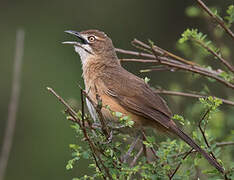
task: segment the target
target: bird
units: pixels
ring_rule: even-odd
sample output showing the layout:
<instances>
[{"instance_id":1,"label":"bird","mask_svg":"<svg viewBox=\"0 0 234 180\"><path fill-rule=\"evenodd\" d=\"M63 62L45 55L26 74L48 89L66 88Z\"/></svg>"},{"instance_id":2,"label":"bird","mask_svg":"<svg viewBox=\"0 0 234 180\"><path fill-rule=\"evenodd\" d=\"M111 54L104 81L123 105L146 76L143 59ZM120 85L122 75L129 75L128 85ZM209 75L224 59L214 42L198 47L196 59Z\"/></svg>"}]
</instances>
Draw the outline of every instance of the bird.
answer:
<instances>
[{"instance_id":1,"label":"bird","mask_svg":"<svg viewBox=\"0 0 234 180\"><path fill-rule=\"evenodd\" d=\"M126 116L129 116L134 122L133 128L138 129L149 127L162 132L169 132L176 135L197 151L213 166L223 174L224 170L220 164L210 155L204 150L188 135L178 127L172 119L172 113L164 100L156 93L152 89L144 80L126 70L126 69L122 67L115 51L115 48L111 39L104 32L97 30L87 30L79 32L80 31L67 30L66 33L74 35L78 38L76 41L66 41L62 44L69 44L74 46L75 52L79 54L81 60L83 73L82 75L84 80L85 90L92 101L97 103L97 95L99 96L104 106L108 105L112 111L121 113ZM95 121L99 120L97 114L91 102L86 97L86 103L91 116ZM102 108L102 114L105 119L109 121L116 121L116 119L108 109Z\"/></svg>"}]
</instances>

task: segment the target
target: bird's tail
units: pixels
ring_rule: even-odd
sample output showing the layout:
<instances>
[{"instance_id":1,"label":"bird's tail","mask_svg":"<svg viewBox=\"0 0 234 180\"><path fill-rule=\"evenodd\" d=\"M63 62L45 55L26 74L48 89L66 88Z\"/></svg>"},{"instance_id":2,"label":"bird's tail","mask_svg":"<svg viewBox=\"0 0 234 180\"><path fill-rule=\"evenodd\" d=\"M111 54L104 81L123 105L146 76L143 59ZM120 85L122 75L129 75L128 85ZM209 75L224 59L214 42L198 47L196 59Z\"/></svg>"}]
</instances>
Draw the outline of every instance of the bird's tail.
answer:
<instances>
[{"instance_id":1,"label":"bird's tail","mask_svg":"<svg viewBox=\"0 0 234 180\"><path fill-rule=\"evenodd\" d=\"M203 156L203 157L207 159L210 164L216 168L219 172L224 173L224 169L221 166L216 160L217 159L215 159L206 152L198 145L194 142L195 141L191 138L185 133L176 126L175 125L171 125L173 126L170 126L170 129L178 136L189 145L197 151L201 153Z\"/></svg>"}]
</instances>

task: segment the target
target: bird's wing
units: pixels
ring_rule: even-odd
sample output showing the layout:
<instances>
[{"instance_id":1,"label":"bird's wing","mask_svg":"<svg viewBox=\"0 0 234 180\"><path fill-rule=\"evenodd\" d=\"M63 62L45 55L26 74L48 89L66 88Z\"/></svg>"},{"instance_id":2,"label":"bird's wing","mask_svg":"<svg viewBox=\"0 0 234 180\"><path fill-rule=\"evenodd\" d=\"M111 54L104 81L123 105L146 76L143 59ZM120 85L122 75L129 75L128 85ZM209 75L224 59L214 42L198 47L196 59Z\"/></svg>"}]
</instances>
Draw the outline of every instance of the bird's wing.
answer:
<instances>
[{"instance_id":1,"label":"bird's wing","mask_svg":"<svg viewBox=\"0 0 234 180\"><path fill-rule=\"evenodd\" d=\"M118 103L125 108L130 112L134 113L149 119L153 119L166 128L169 128L170 119L171 117L171 113L167 105L163 99L158 95L141 79L129 72L122 68L117 69L119 70L114 70L110 72L106 72L104 76L102 77L102 81L104 84L105 89L105 93L109 96L115 98Z\"/></svg>"},{"instance_id":2,"label":"bird's wing","mask_svg":"<svg viewBox=\"0 0 234 180\"><path fill-rule=\"evenodd\" d=\"M104 90L107 95L112 97L116 99L118 103L128 110L128 111L142 116L149 119L154 120L162 126L169 130L169 131L173 132L188 144L203 155L209 162L212 165L221 172L222 172L223 174L224 170L214 158L207 153L198 145L185 133L177 127L171 119L171 113L169 109L166 104L161 97L153 92L153 91L144 81L132 74L122 68L117 69L119 70L114 70L108 73L108 72L104 74L102 81L104 84Z\"/></svg>"}]
</instances>

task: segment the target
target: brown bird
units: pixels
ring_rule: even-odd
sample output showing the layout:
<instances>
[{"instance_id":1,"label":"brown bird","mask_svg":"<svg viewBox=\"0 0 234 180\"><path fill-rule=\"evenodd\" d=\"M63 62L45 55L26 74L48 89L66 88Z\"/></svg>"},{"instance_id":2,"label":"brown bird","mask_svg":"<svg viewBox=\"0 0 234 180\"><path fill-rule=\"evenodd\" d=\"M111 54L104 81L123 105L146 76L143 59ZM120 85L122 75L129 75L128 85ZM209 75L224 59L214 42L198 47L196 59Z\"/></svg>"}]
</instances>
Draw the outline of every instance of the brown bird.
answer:
<instances>
[{"instance_id":1,"label":"brown bird","mask_svg":"<svg viewBox=\"0 0 234 180\"><path fill-rule=\"evenodd\" d=\"M150 127L162 131L171 132L175 134L197 151L201 153L208 161L212 165L219 171L223 173L224 170L213 157L208 154L174 123L171 118L172 114L165 102L162 98L151 89L149 85L145 83L142 79L127 71L121 66L117 56L111 39L103 32L96 30L90 30L79 32L69 30L64 32L74 35L79 38L82 42L74 41L64 42L64 44L70 44L74 45L75 50L80 56L82 63L83 75L86 91L93 102L97 103L96 96L98 94L102 100L103 106L108 105L112 111L121 112L123 115L130 116L135 123L133 128L141 129L145 127ZM102 108L102 113L105 119L115 121L115 119L108 109ZM94 108L90 102L86 100L89 111L93 119L97 121L97 116Z\"/></svg>"}]
</instances>

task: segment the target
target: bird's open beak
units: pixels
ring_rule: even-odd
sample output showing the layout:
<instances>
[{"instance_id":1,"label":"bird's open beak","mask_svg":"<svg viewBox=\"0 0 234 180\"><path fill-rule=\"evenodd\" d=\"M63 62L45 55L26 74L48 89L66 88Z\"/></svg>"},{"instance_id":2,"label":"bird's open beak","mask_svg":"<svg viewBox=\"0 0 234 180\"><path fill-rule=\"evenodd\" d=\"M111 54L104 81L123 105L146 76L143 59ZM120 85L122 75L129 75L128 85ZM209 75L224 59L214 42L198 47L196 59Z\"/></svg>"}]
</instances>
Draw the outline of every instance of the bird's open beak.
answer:
<instances>
[{"instance_id":1,"label":"bird's open beak","mask_svg":"<svg viewBox=\"0 0 234 180\"><path fill-rule=\"evenodd\" d=\"M68 44L79 45L79 46L83 44L88 44L87 40L78 32L70 30L68 30L64 32L74 35L80 39L81 41L81 43L80 43L76 41L67 41L61 43L65 44Z\"/></svg>"}]
</instances>

